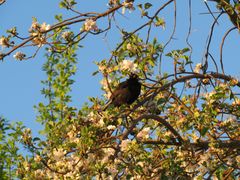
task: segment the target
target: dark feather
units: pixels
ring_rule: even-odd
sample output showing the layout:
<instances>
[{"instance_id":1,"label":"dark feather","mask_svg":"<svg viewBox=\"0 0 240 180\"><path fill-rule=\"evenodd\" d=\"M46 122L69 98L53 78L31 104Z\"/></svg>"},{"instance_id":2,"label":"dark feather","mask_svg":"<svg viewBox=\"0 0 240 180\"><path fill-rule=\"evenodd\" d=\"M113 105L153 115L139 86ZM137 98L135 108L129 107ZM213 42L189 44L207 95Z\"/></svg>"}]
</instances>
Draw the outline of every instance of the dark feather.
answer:
<instances>
[{"instance_id":1,"label":"dark feather","mask_svg":"<svg viewBox=\"0 0 240 180\"><path fill-rule=\"evenodd\" d=\"M131 74L129 78L125 81L120 83L117 87L113 92L110 98L110 99L109 103L107 103L103 110L104 110L110 106L111 104L115 107L118 107L124 104L130 105L131 104L137 99L140 94L141 90L141 84L138 80L138 76L135 74Z\"/></svg>"}]
</instances>

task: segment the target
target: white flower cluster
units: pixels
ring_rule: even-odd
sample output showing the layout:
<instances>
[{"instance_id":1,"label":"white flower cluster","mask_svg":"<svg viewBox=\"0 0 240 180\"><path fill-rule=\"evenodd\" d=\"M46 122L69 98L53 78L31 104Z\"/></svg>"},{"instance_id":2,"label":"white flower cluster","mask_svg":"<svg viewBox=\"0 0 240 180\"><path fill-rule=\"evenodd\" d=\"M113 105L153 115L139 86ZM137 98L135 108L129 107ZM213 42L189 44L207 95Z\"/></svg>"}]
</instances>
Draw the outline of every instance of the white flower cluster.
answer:
<instances>
[{"instance_id":1,"label":"white flower cluster","mask_svg":"<svg viewBox=\"0 0 240 180\"><path fill-rule=\"evenodd\" d=\"M96 24L96 23L97 22L92 19L86 19L84 23L84 30L87 31L92 31L90 30L97 31L98 29L98 28Z\"/></svg>"},{"instance_id":2,"label":"white flower cluster","mask_svg":"<svg viewBox=\"0 0 240 180\"><path fill-rule=\"evenodd\" d=\"M110 91L109 91L108 82L109 84L112 82L109 78L107 83L107 80L106 79L102 79L100 82L100 84L101 84L103 89L108 93L104 95L107 99L110 99L111 95L112 95Z\"/></svg>"},{"instance_id":3,"label":"white flower cluster","mask_svg":"<svg viewBox=\"0 0 240 180\"><path fill-rule=\"evenodd\" d=\"M51 28L51 26L45 22L44 22L41 24L40 25L37 21L33 21L29 30L30 33L38 31L42 32L47 31Z\"/></svg>"},{"instance_id":4,"label":"white flower cluster","mask_svg":"<svg viewBox=\"0 0 240 180\"><path fill-rule=\"evenodd\" d=\"M68 41L69 41L73 38L73 34L74 35L72 31L67 31L63 32L61 37L65 40Z\"/></svg>"},{"instance_id":5,"label":"white flower cluster","mask_svg":"<svg viewBox=\"0 0 240 180\"><path fill-rule=\"evenodd\" d=\"M127 0L126 0L122 3L123 7L122 10L122 14L126 14L125 13L126 8L130 10L134 10L133 1Z\"/></svg>"},{"instance_id":6,"label":"white flower cluster","mask_svg":"<svg viewBox=\"0 0 240 180\"><path fill-rule=\"evenodd\" d=\"M104 119L105 118L98 115L100 114L97 114L92 111L92 112L89 113L87 117L89 121L91 121L95 126L99 127L103 127L105 124Z\"/></svg>"},{"instance_id":7,"label":"white flower cluster","mask_svg":"<svg viewBox=\"0 0 240 180\"><path fill-rule=\"evenodd\" d=\"M51 26L45 22L41 24L40 24L36 21L34 20L32 23L31 28L30 26L29 32L32 37L34 37L32 41L32 42L40 47L44 44L46 44L46 31L50 30Z\"/></svg>"},{"instance_id":8,"label":"white flower cluster","mask_svg":"<svg viewBox=\"0 0 240 180\"><path fill-rule=\"evenodd\" d=\"M108 5L110 6L114 6L118 4L118 0L109 0Z\"/></svg>"},{"instance_id":9,"label":"white flower cluster","mask_svg":"<svg viewBox=\"0 0 240 180\"><path fill-rule=\"evenodd\" d=\"M143 129L137 134L137 138L142 139L148 139L149 138L149 134L150 128L148 127Z\"/></svg>"},{"instance_id":10,"label":"white flower cluster","mask_svg":"<svg viewBox=\"0 0 240 180\"><path fill-rule=\"evenodd\" d=\"M199 63L195 66L194 72L196 73L200 73L201 68L202 70L202 65L203 64Z\"/></svg>"},{"instance_id":11,"label":"white flower cluster","mask_svg":"<svg viewBox=\"0 0 240 180\"><path fill-rule=\"evenodd\" d=\"M104 148L104 158L102 160L103 163L107 163L109 161L109 157L114 155L115 151L113 148Z\"/></svg>"},{"instance_id":12,"label":"white flower cluster","mask_svg":"<svg viewBox=\"0 0 240 180\"><path fill-rule=\"evenodd\" d=\"M127 71L132 73L136 73L137 71L137 64L130 60L123 60L119 65L119 69L123 71Z\"/></svg>"},{"instance_id":13,"label":"white flower cluster","mask_svg":"<svg viewBox=\"0 0 240 180\"><path fill-rule=\"evenodd\" d=\"M132 141L130 139L126 139L122 141L120 145L121 151L127 151L129 147L129 145L130 145Z\"/></svg>"},{"instance_id":14,"label":"white flower cluster","mask_svg":"<svg viewBox=\"0 0 240 180\"><path fill-rule=\"evenodd\" d=\"M61 148L58 149L54 148L52 154L52 159L56 160L57 161L62 160L62 159L65 155L67 152L68 151L64 150Z\"/></svg>"},{"instance_id":15,"label":"white flower cluster","mask_svg":"<svg viewBox=\"0 0 240 180\"><path fill-rule=\"evenodd\" d=\"M26 56L24 53L20 52L16 52L16 54L12 56L16 59L19 60L23 60Z\"/></svg>"},{"instance_id":16,"label":"white flower cluster","mask_svg":"<svg viewBox=\"0 0 240 180\"><path fill-rule=\"evenodd\" d=\"M239 106L240 104L240 99L236 98L232 103L233 106Z\"/></svg>"},{"instance_id":17,"label":"white flower cluster","mask_svg":"<svg viewBox=\"0 0 240 180\"><path fill-rule=\"evenodd\" d=\"M0 38L0 47L1 45L4 49L4 47L9 47L10 45L9 39L3 36Z\"/></svg>"},{"instance_id":18,"label":"white flower cluster","mask_svg":"<svg viewBox=\"0 0 240 180\"><path fill-rule=\"evenodd\" d=\"M21 137L21 138L25 144L27 144L32 140L31 129L27 128L25 129L24 129L23 133Z\"/></svg>"}]
</instances>

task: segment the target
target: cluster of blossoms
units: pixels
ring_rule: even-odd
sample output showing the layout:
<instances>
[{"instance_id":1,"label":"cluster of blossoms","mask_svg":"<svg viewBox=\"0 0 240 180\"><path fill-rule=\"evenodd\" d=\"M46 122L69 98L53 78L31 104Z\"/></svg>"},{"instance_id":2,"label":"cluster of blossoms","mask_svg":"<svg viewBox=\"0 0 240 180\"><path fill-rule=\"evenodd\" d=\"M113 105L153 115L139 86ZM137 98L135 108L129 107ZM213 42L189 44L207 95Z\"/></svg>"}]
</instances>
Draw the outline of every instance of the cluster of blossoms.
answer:
<instances>
[{"instance_id":1,"label":"cluster of blossoms","mask_svg":"<svg viewBox=\"0 0 240 180\"><path fill-rule=\"evenodd\" d=\"M201 68L202 70L202 65L203 64L199 63L195 66L194 71L196 73L200 73Z\"/></svg>"},{"instance_id":2,"label":"cluster of blossoms","mask_svg":"<svg viewBox=\"0 0 240 180\"><path fill-rule=\"evenodd\" d=\"M234 86L238 84L238 79L234 78L232 78L229 83L231 86Z\"/></svg>"},{"instance_id":3,"label":"cluster of blossoms","mask_svg":"<svg viewBox=\"0 0 240 180\"><path fill-rule=\"evenodd\" d=\"M11 46L11 45L8 38L7 38L3 36L0 38L0 46L4 47L2 48L6 47L7 47L7 48Z\"/></svg>"},{"instance_id":4,"label":"cluster of blossoms","mask_svg":"<svg viewBox=\"0 0 240 180\"><path fill-rule=\"evenodd\" d=\"M103 163L108 163L110 157L114 155L115 151L113 148L105 148L103 149L104 153L104 156L102 160Z\"/></svg>"},{"instance_id":5,"label":"cluster of blossoms","mask_svg":"<svg viewBox=\"0 0 240 180\"><path fill-rule=\"evenodd\" d=\"M34 20L31 25L30 29L29 30L30 33L37 32L35 31L42 32L47 31L52 27L48 24L45 23L47 22L45 22L41 24L40 24L36 21Z\"/></svg>"},{"instance_id":6,"label":"cluster of blossoms","mask_svg":"<svg viewBox=\"0 0 240 180\"><path fill-rule=\"evenodd\" d=\"M67 152L67 151L61 148L58 149L54 148L52 154L51 158L57 161L62 160Z\"/></svg>"},{"instance_id":7,"label":"cluster of blossoms","mask_svg":"<svg viewBox=\"0 0 240 180\"><path fill-rule=\"evenodd\" d=\"M236 98L238 99L234 99L234 101L232 103L233 106L239 107L240 105L240 99Z\"/></svg>"},{"instance_id":8,"label":"cluster of blossoms","mask_svg":"<svg viewBox=\"0 0 240 180\"><path fill-rule=\"evenodd\" d=\"M24 130L21 138L25 144L29 144L32 140L31 129L28 128Z\"/></svg>"},{"instance_id":9,"label":"cluster of blossoms","mask_svg":"<svg viewBox=\"0 0 240 180\"><path fill-rule=\"evenodd\" d=\"M67 134L67 136L69 140L69 142L74 143L79 143L79 138L77 136L77 132L76 134L74 130L70 130Z\"/></svg>"},{"instance_id":10,"label":"cluster of blossoms","mask_svg":"<svg viewBox=\"0 0 240 180\"><path fill-rule=\"evenodd\" d=\"M51 26L50 25L45 23L45 22L41 24L40 24L36 21L34 20L32 23L31 28L30 26L29 32L32 37L34 37L32 41L34 44L39 46L40 48L44 43L45 45L47 41L46 40L46 36L45 32L49 30L50 30Z\"/></svg>"},{"instance_id":11,"label":"cluster of blossoms","mask_svg":"<svg viewBox=\"0 0 240 180\"><path fill-rule=\"evenodd\" d=\"M104 117L99 116L99 114L95 113L93 111L89 113L87 117L87 120L93 123L94 123L95 126L99 127L103 127L105 125L104 121Z\"/></svg>"},{"instance_id":12,"label":"cluster of blossoms","mask_svg":"<svg viewBox=\"0 0 240 180\"><path fill-rule=\"evenodd\" d=\"M133 6L133 1L131 0L126 0L121 4L124 6L128 8L132 8Z\"/></svg>"},{"instance_id":13,"label":"cluster of blossoms","mask_svg":"<svg viewBox=\"0 0 240 180\"><path fill-rule=\"evenodd\" d=\"M120 145L121 151L124 151L122 152L127 151L128 151L130 146L132 142L130 139L126 139L122 141Z\"/></svg>"},{"instance_id":14,"label":"cluster of blossoms","mask_svg":"<svg viewBox=\"0 0 240 180\"><path fill-rule=\"evenodd\" d=\"M103 75L109 74L114 71L114 67L107 65L106 62L99 62L101 63L97 63L99 71L103 74L105 74Z\"/></svg>"},{"instance_id":15,"label":"cluster of blossoms","mask_svg":"<svg viewBox=\"0 0 240 180\"><path fill-rule=\"evenodd\" d=\"M77 169L82 168L83 164L77 160L80 158L75 155L66 156L67 151L61 148L56 149L55 147L52 152L48 154L49 159L46 163L50 169L46 168L46 169L43 168L34 170L34 172L32 176L33 179L57 179L59 178L58 174L50 170L53 169L58 172L60 172L62 173L62 177L67 178L65 179L72 178L79 179L80 177L79 173L73 169L75 168ZM31 165L27 164L24 166L24 170L28 172L27 168ZM21 169L19 169L18 172L19 175L21 173ZM37 159L37 155L36 157L33 159Z\"/></svg>"},{"instance_id":16,"label":"cluster of blossoms","mask_svg":"<svg viewBox=\"0 0 240 180\"><path fill-rule=\"evenodd\" d=\"M109 0L108 5L113 7L114 6L118 5L119 4L119 0Z\"/></svg>"},{"instance_id":17,"label":"cluster of blossoms","mask_svg":"<svg viewBox=\"0 0 240 180\"><path fill-rule=\"evenodd\" d=\"M20 52L16 52L16 54L12 56L16 59L19 60L23 60L26 56L24 53Z\"/></svg>"},{"instance_id":18,"label":"cluster of blossoms","mask_svg":"<svg viewBox=\"0 0 240 180\"><path fill-rule=\"evenodd\" d=\"M109 87L108 82L110 84L111 83L111 79L107 80L108 79L102 79L100 82L100 83L102 86L103 90L107 92L108 93L103 95L108 99L110 99L111 95L112 95L110 91L109 92Z\"/></svg>"},{"instance_id":19,"label":"cluster of blossoms","mask_svg":"<svg viewBox=\"0 0 240 180\"><path fill-rule=\"evenodd\" d=\"M126 47L127 49L127 50L131 51L135 51L136 48L131 44L129 42Z\"/></svg>"},{"instance_id":20,"label":"cluster of blossoms","mask_svg":"<svg viewBox=\"0 0 240 180\"><path fill-rule=\"evenodd\" d=\"M125 13L126 8L132 11L133 9L134 11L133 1L127 0L123 2L122 5L123 5L122 14L126 14Z\"/></svg>"},{"instance_id":21,"label":"cluster of blossoms","mask_svg":"<svg viewBox=\"0 0 240 180\"><path fill-rule=\"evenodd\" d=\"M148 139L149 137L150 128L148 127L143 129L137 134L137 138L142 139Z\"/></svg>"},{"instance_id":22,"label":"cluster of blossoms","mask_svg":"<svg viewBox=\"0 0 240 180\"><path fill-rule=\"evenodd\" d=\"M72 31L66 31L62 33L62 38L67 41L71 41L74 35Z\"/></svg>"},{"instance_id":23,"label":"cluster of blossoms","mask_svg":"<svg viewBox=\"0 0 240 180\"><path fill-rule=\"evenodd\" d=\"M132 73L136 73L137 71L137 64L130 60L123 60L119 65L119 69L122 71L127 71Z\"/></svg>"},{"instance_id":24,"label":"cluster of blossoms","mask_svg":"<svg viewBox=\"0 0 240 180\"><path fill-rule=\"evenodd\" d=\"M84 23L84 28L82 28L86 31L90 31L93 30L94 31L98 31L98 28L96 24L96 23L97 22L92 19L86 19Z\"/></svg>"}]
</instances>

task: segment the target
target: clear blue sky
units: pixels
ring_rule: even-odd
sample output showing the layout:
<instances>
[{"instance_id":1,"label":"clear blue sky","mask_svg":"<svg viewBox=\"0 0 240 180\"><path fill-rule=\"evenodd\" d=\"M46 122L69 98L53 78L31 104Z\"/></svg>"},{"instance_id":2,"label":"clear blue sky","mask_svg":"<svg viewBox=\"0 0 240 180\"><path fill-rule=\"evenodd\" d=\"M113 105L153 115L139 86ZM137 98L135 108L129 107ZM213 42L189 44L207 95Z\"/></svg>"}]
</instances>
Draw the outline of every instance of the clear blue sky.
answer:
<instances>
[{"instance_id":1,"label":"clear blue sky","mask_svg":"<svg viewBox=\"0 0 240 180\"><path fill-rule=\"evenodd\" d=\"M39 124L35 122L36 113L33 106L44 100L40 92L42 86L40 82L46 77L42 69L42 65L45 61L44 54L44 49L34 58L27 61L17 61L13 59L13 54L8 57L2 62L0 62L0 80L1 84L0 91L0 115L11 121L23 121L25 125L31 128L35 131L39 130ZM109 46L112 50L118 42L120 42L119 33L112 31L107 38L108 43L103 39L103 35L97 36L90 36L81 43L85 47L79 50L78 55L78 70L77 74L74 78L76 81L72 91L73 99L72 105L80 108L83 103L87 101L87 97L92 96L101 96L100 84L101 76L90 76L97 68L93 63L93 61L109 58L110 54ZM0 36L4 35L6 30L11 27L16 26L21 35L28 36L28 30L32 21L32 17L36 17L40 23L46 22L52 24L55 22L54 15L62 13L64 17L71 17L73 14L58 8L59 1L53 0L43 0L39 1L27 0L15 1L7 0L0 8ZM200 15L200 13L207 12L202 0L192 0L193 10L193 18L191 42L194 47L193 52L193 59L194 63L199 63L203 54L207 35L210 29L209 26L213 20L210 15ZM239 33L235 31L227 39L224 50L224 60L226 73L239 77L239 56L237 52L240 52L240 48L239 44L240 38ZM189 0L177 0L178 5L177 10L177 32L175 36L176 40L168 46L169 49L179 48L180 49L186 47L185 39L188 29L188 21L187 17L188 10L186 7ZM216 55L216 61L219 62L219 47L223 36L227 29L232 26L226 16L220 20L219 25L214 34L212 45L210 49L213 54ZM81 0L77 6L81 12L93 11L98 12L103 12L107 7L107 0ZM137 29L137 25L141 24L141 20L137 19L138 9L130 14L126 12L126 18L118 14L119 22L129 30ZM166 41L171 31L172 16L168 8L160 15L167 20L166 30L159 30L154 33L160 41ZM76 31L81 28L81 24L76 24L71 27ZM209 3L211 7L215 7L214 3ZM155 0L149 1L150 2L157 4ZM98 22L98 25L101 26L103 22ZM142 0L137 2L135 3L146 2ZM168 71L168 66L164 68Z\"/></svg>"}]
</instances>

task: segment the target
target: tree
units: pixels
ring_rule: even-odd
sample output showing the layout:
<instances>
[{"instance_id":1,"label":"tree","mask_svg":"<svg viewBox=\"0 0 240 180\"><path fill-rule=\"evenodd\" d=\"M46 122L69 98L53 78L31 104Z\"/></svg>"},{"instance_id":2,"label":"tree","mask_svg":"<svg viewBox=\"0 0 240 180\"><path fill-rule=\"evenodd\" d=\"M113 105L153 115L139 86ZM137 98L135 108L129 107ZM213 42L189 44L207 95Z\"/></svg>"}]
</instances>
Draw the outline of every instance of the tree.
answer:
<instances>
[{"instance_id":1,"label":"tree","mask_svg":"<svg viewBox=\"0 0 240 180\"><path fill-rule=\"evenodd\" d=\"M231 74L226 74L223 61L223 49L225 40L231 32L239 30L239 3L222 0L210 2L203 2L213 22L210 27L210 31L202 63L195 64L194 47L190 42L192 35L192 5L195 1L188 0L188 33L184 38L186 42L182 48L177 48L174 41L177 30L177 14L180 1L172 0L157 2L145 1L141 2L112 0L108 1L108 9L103 13L90 12L84 13L77 11L75 0L64 0L60 2L60 7L77 15L65 20L60 15L56 16L57 23L53 25L41 24L34 18L30 29L28 38L22 39L15 28L9 29L8 34L1 37L0 44L7 49L0 56L3 61L11 54L16 51L14 57L18 60L27 60L35 57L42 45L46 45L46 61L43 68L47 75L47 79L43 81L42 94L46 97L47 103L40 103L35 107L38 111L37 121L43 125L44 129L39 137L32 137L30 129L26 129L20 124L11 127L14 133L8 135L21 143L32 153L26 156L12 152L16 164L12 166L18 178L25 179L88 179L92 178L105 179L205 179L238 179L240 174L240 132L239 119L240 115L239 80ZM76 72L77 52L80 43L90 35L97 36L109 33L114 28L118 30L122 38L108 59L100 60L96 62L98 69L93 75L102 74L102 89L105 93L103 98L90 97L90 103L79 109L70 106L71 98L71 87L74 82L72 78ZM137 101L130 106L110 107L102 112L102 108L118 83L130 73L137 73L142 84L141 94ZM219 57L210 50L214 36L213 35L216 25L228 21L223 17L229 17L232 26L227 30L221 41ZM137 15L143 24L130 31L117 23L116 19L120 16ZM165 43L159 40L159 30L165 29L170 36ZM10 160L1 164L1 174L6 178L11 176L4 166L9 167ZM33 55L27 55L19 51L29 46L37 49ZM72 24L79 24L83 27L77 33L70 30ZM108 23L105 28L101 28L97 25L106 19ZM1 146L1 156L10 149ZM217 17L210 3L217 5ZM162 12L167 9L168 13L163 16ZM172 31L167 27L172 24ZM172 22L168 16L174 17ZM133 12L129 15L128 10ZM168 71L164 70L167 65Z\"/></svg>"}]
</instances>

